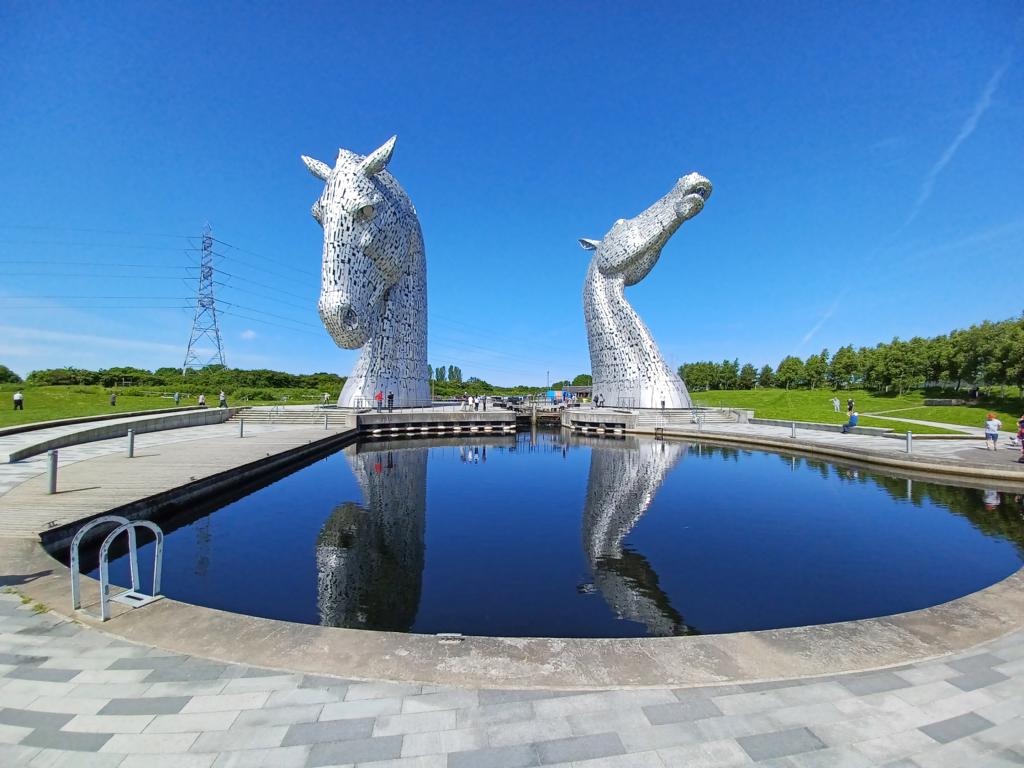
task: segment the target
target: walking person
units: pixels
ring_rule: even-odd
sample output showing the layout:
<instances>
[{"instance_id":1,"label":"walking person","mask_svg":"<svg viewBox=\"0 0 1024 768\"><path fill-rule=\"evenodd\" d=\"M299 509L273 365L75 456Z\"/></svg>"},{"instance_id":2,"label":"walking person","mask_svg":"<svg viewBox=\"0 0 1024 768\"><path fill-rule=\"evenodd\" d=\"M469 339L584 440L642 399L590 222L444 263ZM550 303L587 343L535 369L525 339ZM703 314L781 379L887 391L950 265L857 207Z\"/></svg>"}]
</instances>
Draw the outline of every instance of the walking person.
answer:
<instances>
[{"instance_id":1,"label":"walking person","mask_svg":"<svg viewBox=\"0 0 1024 768\"><path fill-rule=\"evenodd\" d=\"M387 395L387 405L389 413L393 412L394 396L393 392L389 391Z\"/></svg>"},{"instance_id":2,"label":"walking person","mask_svg":"<svg viewBox=\"0 0 1024 768\"><path fill-rule=\"evenodd\" d=\"M109 400L110 406L114 407L116 406L116 402L117 396L116 392L112 392L110 395Z\"/></svg>"},{"instance_id":3,"label":"walking person","mask_svg":"<svg viewBox=\"0 0 1024 768\"><path fill-rule=\"evenodd\" d=\"M1002 425L1001 421L996 417L994 413L990 412L986 415L985 432L986 448L993 451L997 450L998 433Z\"/></svg>"},{"instance_id":4,"label":"walking person","mask_svg":"<svg viewBox=\"0 0 1024 768\"><path fill-rule=\"evenodd\" d=\"M847 410L848 414L852 414L854 410L854 401L852 398L847 400Z\"/></svg>"},{"instance_id":5,"label":"walking person","mask_svg":"<svg viewBox=\"0 0 1024 768\"><path fill-rule=\"evenodd\" d=\"M173 398L175 406L178 406L180 402L180 392L175 392L173 396Z\"/></svg>"},{"instance_id":6,"label":"walking person","mask_svg":"<svg viewBox=\"0 0 1024 768\"><path fill-rule=\"evenodd\" d=\"M13 399L13 406L14 410L23 410L23 402L24 400L22 391L20 389L14 392Z\"/></svg>"},{"instance_id":7,"label":"walking person","mask_svg":"<svg viewBox=\"0 0 1024 768\"><path fill-rule=\"evenodd\" d=\"M833 397L831 401L834 409L834 412L839 413L840 411L840 401L837 397Z\"/></svg>"},{"instance_id":8,"label":"walking person","mask_svg":"<svg viewBox=\"0 0 1024 768\"><path fill-rule=\"evenodd\" d=\"M219 393L219 407L224 408L228 407L227 406L226 394L222 389Z\"/></svg>"},{"instance_id":9,"label":"walking person","mask_svg":"<svg viewBox=\"0 0 1024 768\"><path fill-rule=\"evenodd\" d=\"M374 397L376 404L377 411L379 414L382 410L383 404L383 390L378 390Z\"/></svg>"},{"instance_id":10,"label":"walking person","mask_svg":"<svg viewBox=\"0 0 1024 768\"><path fill-rule=\"evenodd\" d=\"M198 397L197 401L197 405L201 407L205 407L206 405L206 401L205 394L200 394Z\"/></svg>"},{"instance_id":11,"label":"walking person","mask_svg":"<svg viewBox=\"0 0 1024 768\"><path fill-rule=\"evenodd\" d=\"M482 405L482 409L485 413L486 412L487 408L487 396L483 395L481 399Z\"/></svg>"}]
</instances>

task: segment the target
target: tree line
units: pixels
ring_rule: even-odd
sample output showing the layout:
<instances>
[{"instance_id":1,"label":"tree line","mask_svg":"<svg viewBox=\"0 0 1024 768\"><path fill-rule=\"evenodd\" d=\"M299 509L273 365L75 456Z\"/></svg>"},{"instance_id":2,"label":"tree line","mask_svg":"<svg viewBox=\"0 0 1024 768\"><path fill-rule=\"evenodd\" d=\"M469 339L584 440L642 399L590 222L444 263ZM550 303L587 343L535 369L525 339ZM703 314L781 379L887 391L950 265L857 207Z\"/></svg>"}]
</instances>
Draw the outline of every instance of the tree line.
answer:
<instances>
[{"instance_id":1,"label":"tree line","mask_svg":"<svg viewBox=\"0 0 1024 768\"><path fill-rule=\"evenodd\" d=\"M707 361L682 364L677 371L689 389L695 391L719 389L752 389L756 387L813 388L826 386L836 389L863 387L873 390L905 392L927 384L960 390L963 386L1015 386L1024 396L1024 315L1018 318L984 323L930 338L915 337L909 340L895 339L872 347L843 346L831 354L827 348L804 359L791 355L782 359L775 368L767 364L759 369L749 363L740 366L739 360Z\"/></svg>"},{"instance_id":2,"label":"tree line","mask_svg":"<svg viewBox=\"0 0 1024 768\"><path fill-rule=\"evenodd\" d=\"M25 384L38 386L73 385L98 385L106 387L160 388L168 391L223 390L230 394L240 390L272 390L289 389L316 392L339 392L346 379L333 373L294 374L266 369L247 370L230 368L220 365L212 365L197 369L187 369L183 374L180 368L163 367L152 371L129 366L122 366L93 370L72 367L35 370L29 373L25 380Z\"/></svg>"},{"instance_id":3,"label":"tree line","mask_svg":"<svg viewBox=\"0 0 1024 768\"><path fill-rule=\"evenodd\" d=\"M432 369L428 364L428 379L440 383L449 382L455 384L459 384L463 382L462 372L460 367L448 364L447 368L443 365L437 367Z\"/></svg>"}]
</instances>

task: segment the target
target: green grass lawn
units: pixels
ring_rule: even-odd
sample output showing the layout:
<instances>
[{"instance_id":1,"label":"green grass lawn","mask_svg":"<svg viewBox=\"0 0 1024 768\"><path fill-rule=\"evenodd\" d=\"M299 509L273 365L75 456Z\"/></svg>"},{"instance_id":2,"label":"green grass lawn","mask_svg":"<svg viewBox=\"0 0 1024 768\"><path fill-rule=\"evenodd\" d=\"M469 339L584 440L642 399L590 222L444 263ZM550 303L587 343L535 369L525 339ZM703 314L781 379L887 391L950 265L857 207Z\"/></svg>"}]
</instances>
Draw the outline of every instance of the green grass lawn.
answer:
<instances>
[{"instance_id":1,"label":"green grass lawn","mask_svg":"<svg viewBox=\"0 0 1024 768\"><path fill-rule=\"evenodd\" d=\"M18 387L4 384L0 390L0 427L74 417L131 412L175 407L173 399L156 396L138 396L118 394L116 406L109 406L110 391L100 386L52 386L38 387L28 386L20 388L24 395L24 410L14 412L12 396ZM207 405L217 406L217 392L206 393ZM180 406L196 405L195 398L181 398ZM288 404L298 404L302 401L292 399ZM249 405L263 404L253 401L244 404ZM229 405L238 405L229 398Z\"/></svg>"},{"instance_id":2,"label":"green grass lawn","mask_svg":"<svg viewBox=\"0 0 1024 768\"><path fill-rule=\"evenodd\" d=\"M1013 413L998 407L979 406L924 406L914 409L887 414L896 417L925 420L978 427L984 427L987 413L993 411L1002 422L1004 431L1011 431L1016 432L1016 421L1021 418L1021 413Z\"/></svg>"},{"instance_id":3,"label":"green grass lawn","mask_svg":"<svg viewBox=\"0 0 1024 768\"><path fill-rule=\"evenodd\" d=\"M861 415L859 423L864 426L890 428L902 433L909 429L918 434L938 434L955 433L955 431L921 425L909 426L896 422L864 416L865 413L886 411L902 408L922 409L927 411L947 409L922 408L924 396L920 391L901 395L878 395L862 390L842 391L835 393L828 389L804 390L772 389L750 390L718 390L690 393L696 404L717 407L721 406L754 409L756 417L838 424L846 423L846 400L853 397L856 409ZM841 400L841 413L835 413L831 401L833 395ZM960 422L943 419L927 419L956 424ZM891 414L895 417L903 416L904 412ZM976 426L976 420L967 423Z\"/></svg>"}]
</instances>

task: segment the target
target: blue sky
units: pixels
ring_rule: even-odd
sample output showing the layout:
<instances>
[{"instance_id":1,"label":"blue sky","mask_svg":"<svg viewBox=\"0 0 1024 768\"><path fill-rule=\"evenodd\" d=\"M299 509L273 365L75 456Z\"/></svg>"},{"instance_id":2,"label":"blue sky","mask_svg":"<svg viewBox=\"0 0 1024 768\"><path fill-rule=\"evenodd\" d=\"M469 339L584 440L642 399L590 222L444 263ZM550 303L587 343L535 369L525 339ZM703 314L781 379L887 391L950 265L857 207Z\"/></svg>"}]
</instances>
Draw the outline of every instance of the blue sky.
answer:
<instances>
[{"instance_id":1,"label":"blue sky","mask_svg":"<svg viewBox=\"0 0 1024 768\"><path fill-rule=\"evenodd\" d=\"M36 367L180 366L191 324L188 248L208 220L222 242L218 291L227 361L232 366L347 373L357 353L335 348L316 315L322 233L308 211L322 188L298 159L304 153L332 163L339 146L365 154L397 133L391 169L421 214L428 259L429 359L501 384L553 380L590 370L580 292L589 256L575 240L601 237L617 218L636 215L691 170L715 184L708 206L673 237L648 279L626 292L670 362L727 358L774 365L782 356L935 333L1020 313L1024 203L1024 15L1012 2L838 3L293 3L0 3L0 361L23 374Z\"/></svg>"}]
</instances>

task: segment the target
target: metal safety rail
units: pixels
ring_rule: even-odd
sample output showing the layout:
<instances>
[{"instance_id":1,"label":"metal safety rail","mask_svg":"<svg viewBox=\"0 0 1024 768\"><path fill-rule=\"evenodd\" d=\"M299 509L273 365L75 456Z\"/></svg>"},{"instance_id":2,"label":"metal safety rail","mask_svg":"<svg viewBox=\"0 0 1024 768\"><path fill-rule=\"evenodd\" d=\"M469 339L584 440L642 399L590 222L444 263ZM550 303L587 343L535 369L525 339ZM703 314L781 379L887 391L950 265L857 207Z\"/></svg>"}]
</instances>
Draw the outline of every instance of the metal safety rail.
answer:
<instances>
[{"instance_id":1,"label":"metal safety rail","mask_svg":"<svg viewBox=\"0 0 1024 768\"><path fill-rule=\"evenodd\" d=\"M120 516L109 515L94 519L79 529L72 541L70 559L72 604L73 610L81 610L80 571L80 546L87 532L101 525L113 523L117 527L107 535L101 545L99 553L100 587L100 621L107 621L110 617L110 600L135 608L143 606L162 598L159 593L162 568L164 537L162 530L154 523L142 520L132 521ZM110 595L109 568L109 551L113 543L123 533L128 533L130 571L132 584L131 588L115 595ZM142 592L138 561L136 528L145 528L153 532L155 537L155 546L152 594Z\"/></svg>"}]
</instances>

